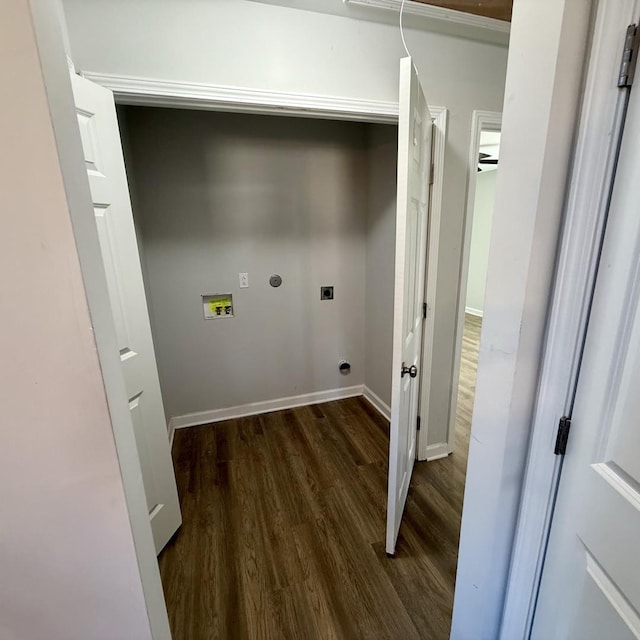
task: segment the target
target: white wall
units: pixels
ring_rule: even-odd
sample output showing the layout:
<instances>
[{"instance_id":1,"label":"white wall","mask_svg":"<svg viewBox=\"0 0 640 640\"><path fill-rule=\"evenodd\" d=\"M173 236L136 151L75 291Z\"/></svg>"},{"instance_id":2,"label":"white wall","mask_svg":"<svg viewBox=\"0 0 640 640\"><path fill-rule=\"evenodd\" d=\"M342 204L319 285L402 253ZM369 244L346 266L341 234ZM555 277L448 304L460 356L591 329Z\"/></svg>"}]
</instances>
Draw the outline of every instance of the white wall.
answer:
<instances>
[{"instance_id":1,"label":"white wall","mask_svg":"<svg viewBox=\"0 0 640 640\"><path fill-rule=\"evenodd\" d=\"M145 272L166 414L175 416L357 385L364 382L366 178L367 174L366 125L360 123L166 109L127 107L119 110L126 119L129 181L135 183L136 215L145 257ZM233 293L235 318L208 320L203 318L201 294ZM334 301L321 301L319 289L324 285L334 286ZM348 359L353 367L349 376L339 373L339 359ZM250 287L239 289L238 272L249 272ZM280 273L284 283L277 289L269 285L269 276Z\"/></svg>"},{"instance_id":2,"label":"white wall","mask_svg":"<svg viewBox=\"0 0 640 640\"><path fill-rule=\"evenodd\" d=\"M56 145L41 60L60 69L71 92L61 42L55 51L38 49L28 0L7 0L0 5L0 81L3 87L3 116L0 120L0 210L0 315L2 319L0 373L3 438L0 463L0 637L7 640L83 640L113 638L140 640L151 637L110 419ZM35 22L51 20L50 6L43 9ZM49 36L56 37L55 22L48 22Z\"/></svg>"},{"instance_id":3,"label":"white wall","mask_svg":"<svg viewBox=\"0 0 640 640\"><path fill-rule=\"evenodd\" d=\"M367 241L366 250L366 311L365 334L365 385L387 405L391 403L391 366L392 358L395 251L397 145L398 127L385 125L370 125L368 133L369 156L368 165Z\"/></svg>"},{"instance_id":4,"label":"white wall","mask_svg":"<svg viewBox=\"0 0 640 640\"><path fill-rule=\"evenodd\" d=\"M515 0L512 22L511 43L503 114L500 153L483 324L463 512L451 638L455 640L473 640L499 637L499 628L533 414L549 302L580 91L591 8L591 3L584 0Z\"/></svg>"},{"instance_id":5,"label":"white wall","mask_svg":"<svg viewBox=\"0 0 640 640\"><path fill-rule=\"evenodd\" d=\"M490 170L477 173L473 218L473 223L469 259L466 302L466 311L478 315L483 314L485 291L493 210L494 205L497 170Z\"/></svg>"},{"instance_id":6,"label":"white wall","mask_svg":"<svg viewBox=\"0 0 640 640\"><path fill-rule=\"evenodd\" d=\"M134 76L367 99L397 101L399 58L404 55L397 25L374 21L387 13L371 10L371 21L240 0L180 0L121 2L106 0L64 0L74 63L79 70ZM409 28L405 33L430 103L450 108L449 135L446 152L441 237L436 304L433 312L435 335L433 359L435 371L429 421L429 438L436 442L446 442L454 346L455 316L457 309L466 173L472 111L476 109L502 111L507 51L505 47ZM336 11L349 9L336 0Z\"/></svg>"}]
</instances>

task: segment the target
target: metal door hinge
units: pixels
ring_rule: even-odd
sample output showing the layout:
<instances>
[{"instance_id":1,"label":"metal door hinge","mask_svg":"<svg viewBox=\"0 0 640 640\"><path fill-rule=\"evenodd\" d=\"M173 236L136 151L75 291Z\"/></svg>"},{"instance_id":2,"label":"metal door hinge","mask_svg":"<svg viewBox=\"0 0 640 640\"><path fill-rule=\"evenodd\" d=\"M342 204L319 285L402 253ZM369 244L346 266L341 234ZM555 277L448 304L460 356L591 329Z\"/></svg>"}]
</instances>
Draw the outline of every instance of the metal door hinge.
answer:
<instances>
[{"instance_id":1,"label":"metal door hinge","mask_svg":"<svg viewBox=\"0 0 640 640\"><path fill-rule=\"evenodd\" d=\"M631 86L633 81L638 54L640 34L640 29L638 29L636 24L630 24L627 28L618 79L618 87L622 88Z\"/></svg>"},{"instance_id":2,"label":"metal door hinge","mask_svg":"<svg viewBox=\"0 0 640 640\"><path fill-rule=\"evenodd\" d=\"M419 416L417 416L417 431L420 431L421 427L421 417Z\"/></svg>"},{"instance_id":3,"label":"metal door hinge","mask_svg":"<svg viewBox=\"0 0 640 640\"><path fill-rule=\"evenodd\" d=\"M555 455L566 455L567 444L571 423L571 418L566 416L560 418L558 428L554 452Z\"/></svg>"},{"instance_id":4,"label":"metal door hinge","mask_svg":"<svg viewBox=\"0 0 640 640\"><path fill-rule=\"evenodd\" d=\"M426 302L423 302L423 306L422 308L423 314L423 318L427 318L428 307Z\"/></svg>"}]
</instances>

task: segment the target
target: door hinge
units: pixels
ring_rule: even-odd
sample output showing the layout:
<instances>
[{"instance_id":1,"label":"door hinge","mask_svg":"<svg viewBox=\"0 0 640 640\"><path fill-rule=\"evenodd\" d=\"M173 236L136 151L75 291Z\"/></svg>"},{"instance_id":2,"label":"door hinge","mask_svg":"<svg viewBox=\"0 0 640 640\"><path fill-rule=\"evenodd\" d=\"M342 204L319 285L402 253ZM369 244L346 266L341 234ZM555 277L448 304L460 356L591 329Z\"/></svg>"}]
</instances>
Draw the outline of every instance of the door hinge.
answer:
<instances>
[{"instance_id":1,"label":"door hinge","mask_svg":"<svg viewBox=\"0 0 640 640\"><path fill-rule=\"evenodd\" d=\"M428 318L427 317L428 307L426 302L423 302L423 306L422 308L423 314L422 314L424 319Z\"/></svg>"},{"instance_id":2,"label":"door hinge","mask_svg":"<svg viewBox=\"0 0 640 640\"><path fill-rule=\"evenodd\" d=\"M618 87L622 88L631 86L633 81L638 54L640 34L640 30L636 24L630 24L627 28L618 79Z\"/></svg>"},{"instance_id":3,"label":"door hinge","mask_svg":"<svg viewBox=\"0 0 640 640\"><path fill-rule=\"evenodd\" d=\"M559 421L557 435L554 452L555 455L566 455L567 444L571 423L571 417L563 416Z\"/></svg>"},{"instance_id":4,"label":"door hinge","mask_svg":"<svg viewBox=\"0 0 640 640\"><path fill-rule=\"evenodd\" d=\"M417 431L420 431L421 427L421 418L418 414L417 419Z\"/></svg>"}]
</instances>

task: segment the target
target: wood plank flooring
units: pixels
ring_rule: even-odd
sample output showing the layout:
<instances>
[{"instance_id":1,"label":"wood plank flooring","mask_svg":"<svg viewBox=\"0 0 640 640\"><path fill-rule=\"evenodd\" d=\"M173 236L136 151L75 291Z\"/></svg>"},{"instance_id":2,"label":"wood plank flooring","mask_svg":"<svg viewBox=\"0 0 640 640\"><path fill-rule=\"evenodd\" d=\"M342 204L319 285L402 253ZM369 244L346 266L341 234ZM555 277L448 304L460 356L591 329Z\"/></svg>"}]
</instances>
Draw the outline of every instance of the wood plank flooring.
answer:
<instances>
[{"instance_id":1,"label":"wood plank flooring","mask_svg":"<svg viewBox=\"0 0 640 640\"><path fill-rule=\"evenodd\" d=\"M479 334L479 321L466 322L455 454L443 460L416 464L395 558L387 559L384 548L388 444L388 423L361 397L180 430L176 433L173 453L184 524L160 556L160 567L174 640L249 639L443 639L449 636L462 501Z\"/></svg>"}]
</instances>

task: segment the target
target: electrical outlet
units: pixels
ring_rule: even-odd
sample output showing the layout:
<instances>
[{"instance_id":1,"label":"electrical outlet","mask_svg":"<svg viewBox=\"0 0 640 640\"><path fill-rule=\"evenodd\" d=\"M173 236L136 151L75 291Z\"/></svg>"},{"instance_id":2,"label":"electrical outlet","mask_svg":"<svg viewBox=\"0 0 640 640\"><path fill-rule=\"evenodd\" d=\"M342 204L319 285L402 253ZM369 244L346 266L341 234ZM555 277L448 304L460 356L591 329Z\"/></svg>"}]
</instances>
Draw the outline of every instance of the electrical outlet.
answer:
<instances>
[{"instance_id":1,"label":"electrical outlet","mask_svg":"<svg viewBox=\"0 0 640 640\"><path fill-rule=\"evenodd\" d=\"M248 273L239 273L239 284L240 288L248 288L249 286L249 282Z\"/></svg>"}]
</instances>

